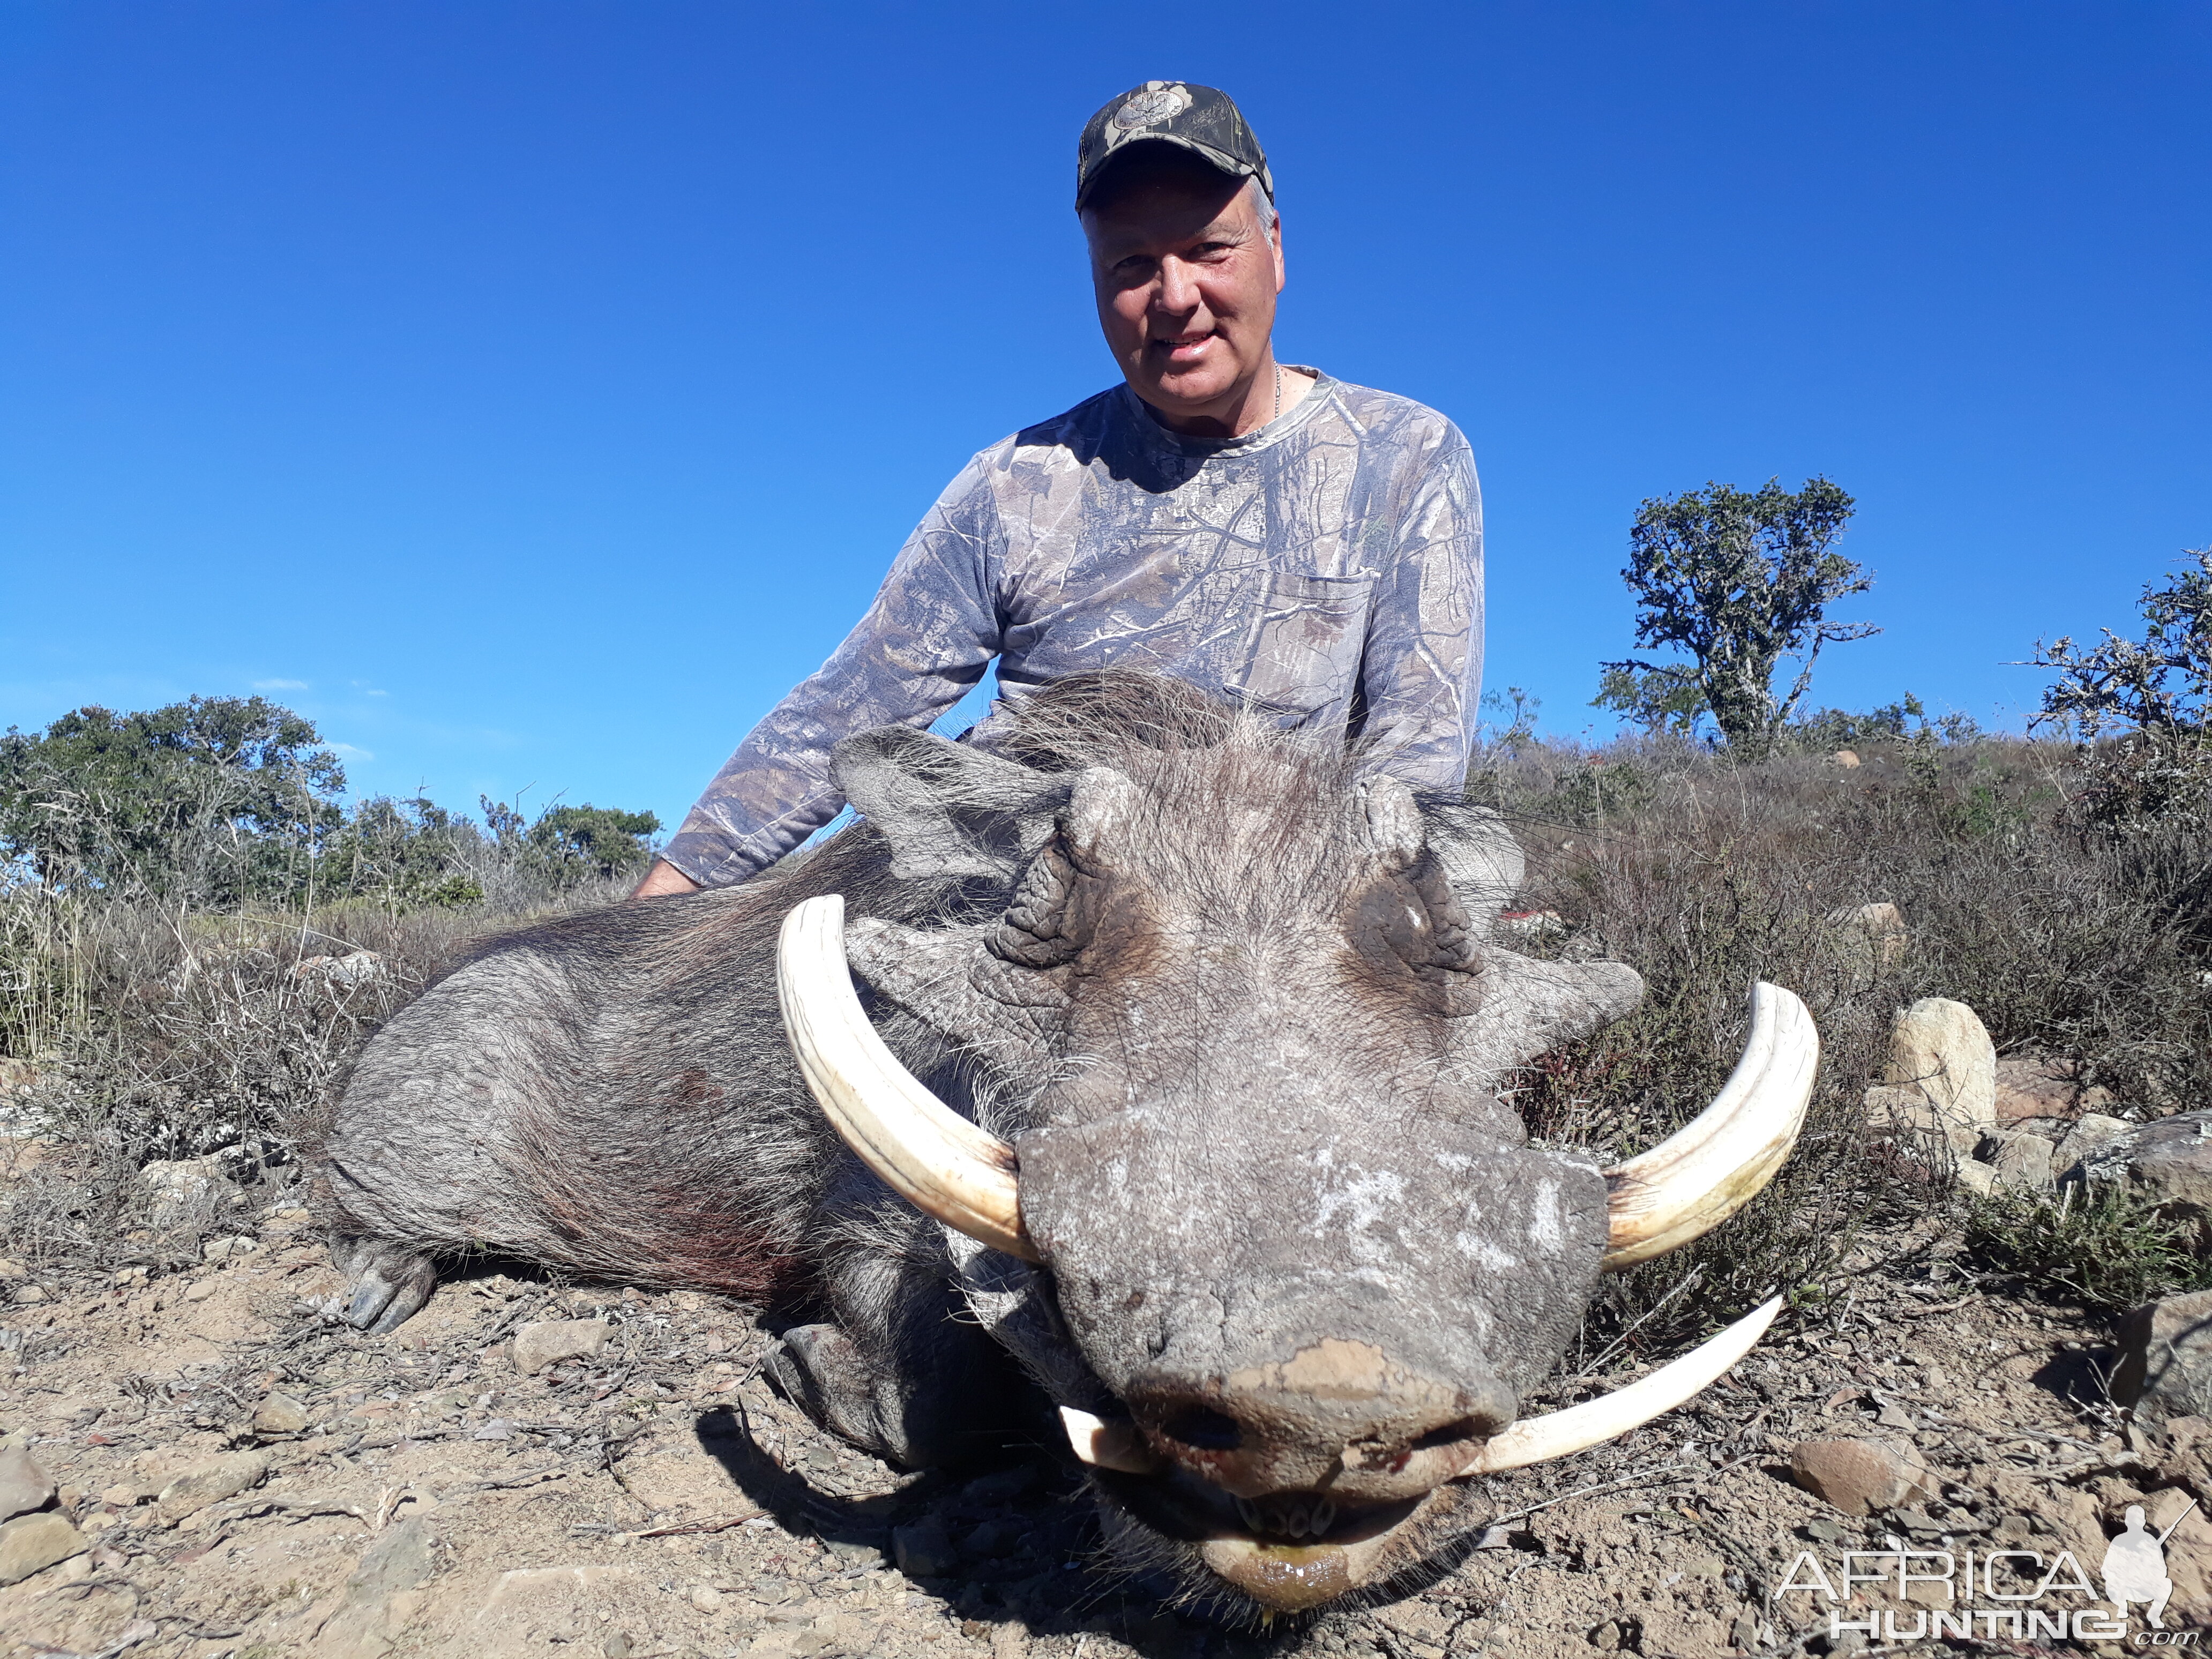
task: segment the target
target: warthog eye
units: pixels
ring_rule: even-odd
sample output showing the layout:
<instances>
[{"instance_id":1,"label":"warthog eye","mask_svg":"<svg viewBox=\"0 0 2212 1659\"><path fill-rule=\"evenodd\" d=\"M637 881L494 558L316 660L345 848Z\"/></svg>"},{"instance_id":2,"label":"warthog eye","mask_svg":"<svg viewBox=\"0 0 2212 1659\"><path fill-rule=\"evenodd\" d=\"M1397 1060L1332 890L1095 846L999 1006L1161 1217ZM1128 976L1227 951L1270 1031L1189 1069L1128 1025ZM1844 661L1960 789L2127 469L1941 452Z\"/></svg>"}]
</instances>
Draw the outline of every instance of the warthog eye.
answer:
<instances>
[{"instance_id":1,"label":"warthog eye","mask_svg":"<svg viewBox=\"0 0 2212 1659\"><path fill-rule=\"evenodd\" d=\"M1177 1412L1161 1426L1161 1433L1195 1449L1209 1451L1235 1451L1242 1445L1242 1431L1237 1421L1221 1412L1200 1406L1191 1406Z\"/></svg>"},{"instance_id":2,"label":"warthog eye","mask_svg":"<svg viewBox=\"0 0 2212 1659\"><path fill-rule=\"evenodd\" d=\"M1000 924L986 936L986 948L1002 960L1034 969L1056 967L1074 958L1080 944L1064 931L1073 871L1059 847L1049 846L1032 862Z\"/></svg>"}]
</instances>

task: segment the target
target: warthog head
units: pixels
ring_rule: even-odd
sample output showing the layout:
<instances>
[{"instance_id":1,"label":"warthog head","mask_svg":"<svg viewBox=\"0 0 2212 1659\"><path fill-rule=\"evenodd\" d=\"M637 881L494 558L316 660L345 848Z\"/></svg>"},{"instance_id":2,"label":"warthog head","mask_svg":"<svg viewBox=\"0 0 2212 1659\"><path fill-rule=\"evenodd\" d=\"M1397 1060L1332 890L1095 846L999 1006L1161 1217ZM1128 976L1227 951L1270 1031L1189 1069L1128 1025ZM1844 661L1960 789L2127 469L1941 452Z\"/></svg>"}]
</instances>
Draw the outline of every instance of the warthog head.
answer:
<instances>
[{"instance_id":1,"label":"warthog head","mask_svg":"<svg viewBox=\"0 0 2212 1659\"><path fill-rule=\"evenodd\" d=\"M836 897L808 900L786 922L781 972L786 1024L811 1089L850 1146L893 1187L948 1226L970 1305L1053 1397L1121 1544L1202 1591L1234 1591L1269 1610L1297 1610L1405 1575L1483 1519L1462 1477L1576 1450L1666 1409L1735 1360L1765 1325L1755 1317L1625 1395L1522 1423L1519 1401L1557 1364L1603 1270L1692 1238L1744 1203L1785 1156L1811 1083L1812 1036L1794 999L1768 988L1752 1055L1722 1102L1675 1139L1612 1173L1576 1152L1536 1148L1492 1088L1501 1073L1632 1009L1642 984L1625 965L1538 963L1491 944L1487 929L1519 877L1518 851L1496 823L1455 804L1423 805L1402 784L1334 748L1153 689L1143 720L1102 722L1097 711L992 754L906 731L869 733L839 748L840 783L891 842L895 873L1013 895L969 924L926 929L843 917ZM950 1037L968 1058L973 1118L947 1108L890 1055L856 999L848 968L878 994Z\"/></svg>"}]
</instances>

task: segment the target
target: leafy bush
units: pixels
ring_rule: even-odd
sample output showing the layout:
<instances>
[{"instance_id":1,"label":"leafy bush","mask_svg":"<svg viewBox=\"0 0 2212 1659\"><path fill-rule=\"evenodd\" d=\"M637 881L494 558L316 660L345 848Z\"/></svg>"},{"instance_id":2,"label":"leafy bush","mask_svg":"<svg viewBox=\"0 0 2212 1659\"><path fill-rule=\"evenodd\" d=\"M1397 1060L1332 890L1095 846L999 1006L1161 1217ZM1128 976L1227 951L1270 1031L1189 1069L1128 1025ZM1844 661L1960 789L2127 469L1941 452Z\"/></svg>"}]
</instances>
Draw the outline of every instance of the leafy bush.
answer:
<instances>
[{"instance_id":1,"label":"leafy bush","mask_svg":"<svg viewBox=\"0 0 2212 1659\"><path fill-rule=\"evenodd\" d=\"M2127 829L2177 816L2212 817L2212 547L2185 553L2180 570L2163 586L2146 583L2138 608L2147 625L2142 641L2131 642L2106 629L2102 643L2083 650L2064 635L2047 646L2039 640L2032 665L2058 671L2033 723L2067 730L2090 746L2077 805L2088 822Z\"/></svg>"},{"instance_id":2,"label":"leafy bush","mask_svg":"<svg viewBox=\"0 0 2212 1659\"><path fill-rule=\"evenodd\" d=\"M1826 608L1838 599L1868 591L1872 580L1832 547L1855 509L1850 495L1817 476L1793 494L1772 480L1755 493L1722 484L1644 501L1631 532L1631 562L1621 574L1637 598L1635 644L1680 649L1689 661L1656 664L1634 659L1601 664L1605 674L1595 705L1623 713L1649 730L1693 734L1701 714L1709 714L1731 751L1754 760L1771 751L1808 688L1821 647L1879 632L1872 624L1828 622ZM1801 669L1787 693L1777 694L1774 678L1784 656L1799 657Z\"/></svg>"},{"instance_id":3,"label":"leafy bush","mask_svg":"<svg viewBox=\"0 0 2212 1659\"><path fill-rule=\"evenodd\" d=\"M1969 1259L1990 1271L2019 1276L2030 1288L2088 1309L2118 1314L2175 1291L2212 1288L2212 1261L2197 1254L2194 1225L2161 1217L2155 1205L2117 1188L2097 1188L2086 1195L2070 1184L2056 1196L2005 1190L1970 1201L1965 1236Z\"/></svg>"}]
</instances>

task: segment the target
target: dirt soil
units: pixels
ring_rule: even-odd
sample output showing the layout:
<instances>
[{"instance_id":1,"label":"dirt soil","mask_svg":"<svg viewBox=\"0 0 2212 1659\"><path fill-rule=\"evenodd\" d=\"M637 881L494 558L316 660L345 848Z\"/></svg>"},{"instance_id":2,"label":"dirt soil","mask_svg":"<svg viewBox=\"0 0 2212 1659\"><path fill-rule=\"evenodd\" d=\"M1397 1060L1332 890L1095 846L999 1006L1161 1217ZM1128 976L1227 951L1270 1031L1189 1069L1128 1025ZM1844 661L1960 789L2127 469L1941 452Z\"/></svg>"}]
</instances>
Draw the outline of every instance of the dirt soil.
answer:
<instances>
[{"instance_id":1,"label":"dirt soil","mask_svg":"<svg viewBox=\"0 0 2212 1659\"><path fill-rule=\"evenodd\" d=\"M2063 1311L1975 1291L1935 1243L1900 1274L1863 1278L1820 1316L1796 1316L1695 1406L1584 1456L1491 1482L1498 1520L1457 1570L1408 1598L1268 1632L1231 1632L1162 1607L1159 1589L1100 1562L1075 1471L1048 1448L1008 1446L1003 1465L959 1479L901 1474L820 1433L758 1376L763 1334L746 1311L705 1296L556 1285L488 1272L446 1283L425 1311L387 1338L354 1334L324 1310L340 1285L302 1210L283 1205L239 1210L231 1259L167 1274L133 1268L109 1285L19 1278L0 1310L0 1428L52 1474L89 1549L0 1590L0 1653L12 1656L569 1656L629 1659L705 1656L1314 1655L1696 1656L1824 1650L1826 1608L1808 1593L1775 1595L1802 1551L1826 1560L1905 1534L1930 1548L2073 1549L2094 1575L2124 1505L2148 1493L2154 1526L2178 1515L2202 1466L2166 1469L2100 1405L2099 1328ZM1843 1515L1792 1483L1788 1460L1801 1439L1870 1434L1917 1450L1942 1481L1940 1494L1869 1519ZM2177 1588L2168 1624L2212 1623L2212 1530L2198 1510L2183 1519L2168 1553ZM532 1376L517 1372L513 1334L532 1321L605 1319L604 1347ZM160 1495L176 1475L227 1460L216 1501ZM298 1402L305 1425L287 1428L272 1394ZM1562 1400L1596 1391L1591 1376L1563 1385ZM2041 1651L2000 1638L1982 1651Z\"/></svg>"}]
</instances>

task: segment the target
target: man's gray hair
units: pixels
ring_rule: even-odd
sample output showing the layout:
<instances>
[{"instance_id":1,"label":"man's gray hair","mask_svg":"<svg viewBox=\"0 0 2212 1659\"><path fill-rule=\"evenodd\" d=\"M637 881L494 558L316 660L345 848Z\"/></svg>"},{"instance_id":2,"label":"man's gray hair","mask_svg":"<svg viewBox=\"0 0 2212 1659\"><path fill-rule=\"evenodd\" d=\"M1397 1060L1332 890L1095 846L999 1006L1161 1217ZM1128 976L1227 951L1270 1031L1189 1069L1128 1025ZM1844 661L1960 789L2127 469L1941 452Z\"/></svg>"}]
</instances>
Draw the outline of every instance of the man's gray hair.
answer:
<instances>
[{"instance_id":1,"label":"man's gray hair","mask_svg":"<svg viewBox=\"0 0 2212 1659\"><path fill-rule=\"evenodd\" d=\"M1259 227L1263 236L1272 235L1279 216L1275 204L1255 174L1246 180L1246 190L1252 198Z\"/></svg>"}]
</instances>

